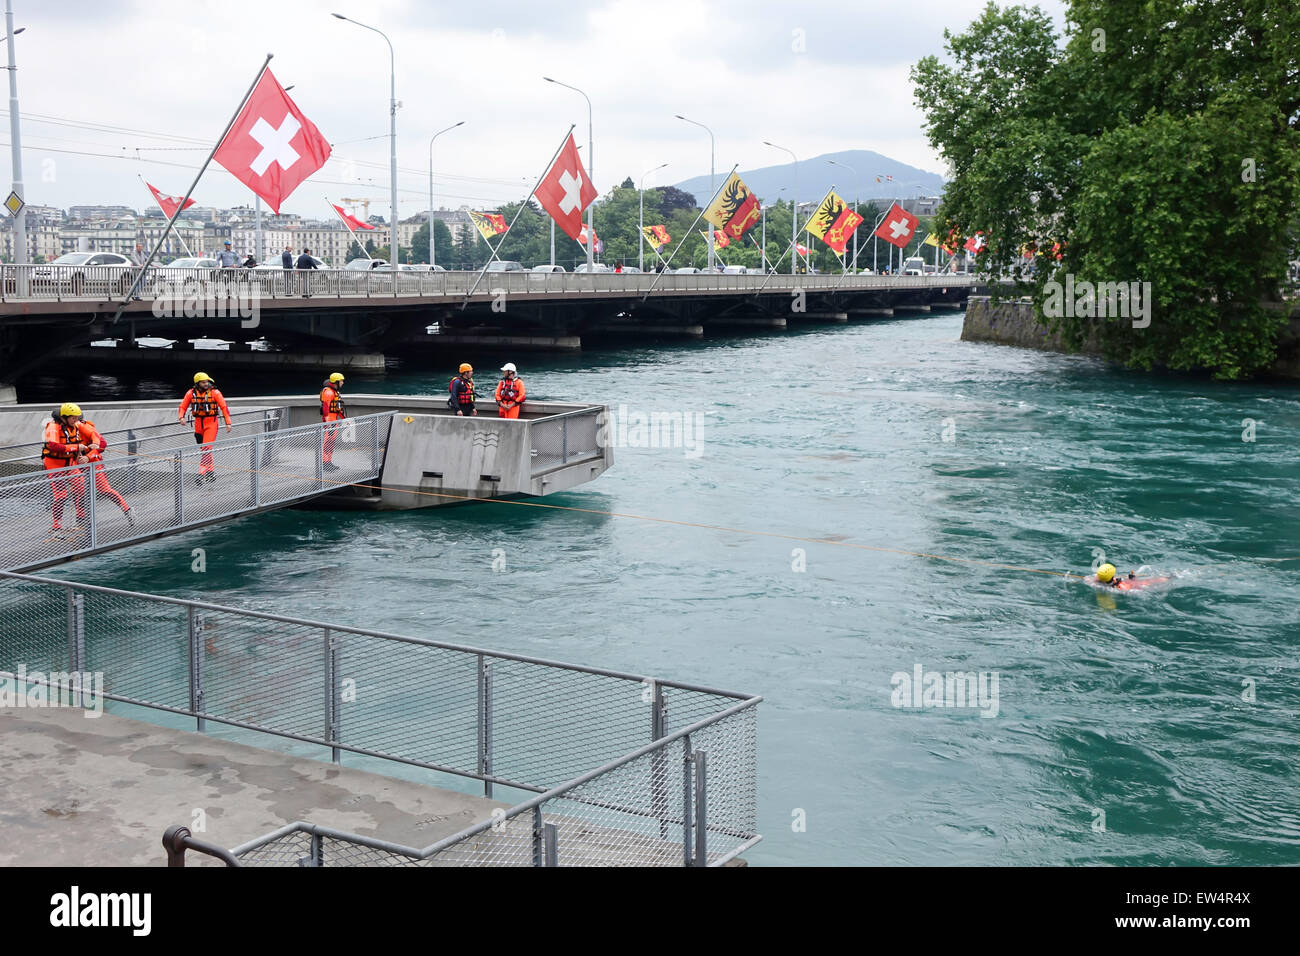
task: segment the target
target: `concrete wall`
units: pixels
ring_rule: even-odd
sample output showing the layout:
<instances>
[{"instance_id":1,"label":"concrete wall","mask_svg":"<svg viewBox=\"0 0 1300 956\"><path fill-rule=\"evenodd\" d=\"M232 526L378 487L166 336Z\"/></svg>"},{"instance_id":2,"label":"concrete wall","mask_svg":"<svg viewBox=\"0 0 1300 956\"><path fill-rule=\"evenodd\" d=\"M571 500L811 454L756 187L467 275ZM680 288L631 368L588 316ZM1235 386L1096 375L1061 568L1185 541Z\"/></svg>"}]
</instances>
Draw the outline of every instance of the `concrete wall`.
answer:
<instances>
[{"instance_id":1,"label":"concrete wall","mask_svg":"<svg viewBox=\"0 0 1300 956\"><path fill-rule=\"evenodd\" d=\"M1024 301L1004 301L994 306L988 296L972 296L968 303L961 336L963 341L984 342L1059 352L1076 351L1086 354L1100 354L1094 338L1077 351L1064 348L1058 335L1036 320L1031 303ZM1278 357L1268 374L1289 379L1300 379L1300 313L1293 311L1289 323L1280 336Z\"/></svg>"}]
</instances>

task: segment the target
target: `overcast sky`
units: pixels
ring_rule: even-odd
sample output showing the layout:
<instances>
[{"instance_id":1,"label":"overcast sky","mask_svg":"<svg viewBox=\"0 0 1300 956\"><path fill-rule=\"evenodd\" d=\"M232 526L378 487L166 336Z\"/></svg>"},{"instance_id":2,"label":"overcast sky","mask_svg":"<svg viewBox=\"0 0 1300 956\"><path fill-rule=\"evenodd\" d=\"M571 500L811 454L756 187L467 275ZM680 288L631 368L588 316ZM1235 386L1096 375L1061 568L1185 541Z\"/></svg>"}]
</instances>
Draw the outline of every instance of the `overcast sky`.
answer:
<instances>
[{"instance_id":1,"label":"overcast sky","mask_svg":"<svg viewBox=\"0 0 1300 956\"><path fill-rule=\"evenodd\" d=\"M780 164L786 155L761 144L770 139L805 157L860 146L937 173L943 165L926 141L907 70L921 55L942 50L944 28L961 31L982 10L983 0L773 2L769 0L592 0L588 2L375 0L293 0L279 4L173 0L13 0L16 26L27 28L16 40L27 202L64 207L95 202L143 207L150 199L137 174L167 193L182 194L268 53L276 54L270 69L335 147L331 161L290 198L283 210L316 217L326 212L323 198L371 197L371 213L389 214L389 51L381 36L328 15L336 10L388 33L397 57L399 212L404 218L428 207L429 137L461 119L466 125L438 138L435 160L435 206L482 208L525 196L571 122L586 159L587 107L581 95L541 80L544 75L584 89L593 102L595 131L595 182L601 192L662 162L670 165L647 179L647 187L709 173L707 133L673 117L678 112L713 127L719 170ZM193 193L199 204L226 206L252 202L252 194L214 163ZM1060 23L1062 4L1048 0L1043 5Z\"/></svg>"}]
</instances>

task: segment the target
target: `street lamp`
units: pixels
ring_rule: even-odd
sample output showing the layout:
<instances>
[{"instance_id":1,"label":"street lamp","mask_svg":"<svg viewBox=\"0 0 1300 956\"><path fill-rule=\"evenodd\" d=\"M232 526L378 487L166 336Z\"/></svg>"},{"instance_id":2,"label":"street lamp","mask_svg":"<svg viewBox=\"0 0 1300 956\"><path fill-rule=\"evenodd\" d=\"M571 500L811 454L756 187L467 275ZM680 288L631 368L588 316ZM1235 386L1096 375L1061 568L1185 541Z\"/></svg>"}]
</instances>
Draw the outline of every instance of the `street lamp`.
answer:
<instances>
[{"instance_id":1,"label":"street lamp","mask_svg":"<svg viewBox=\"0 0 1300 956\"><path fill-rule=\"evenodd\" d=\"M703 124L685 117L679 114L674 114L676 118L700 127L706 130L710 136L711 146L710 177L711 200L716 189L715 178L715 142L714 135L711 129ZM715 269L714 226L713 222L709 220L707 234L708 256L707 267L711 274Z\"/></svg>"},{"instance_id":2,"label":"street lamp","mask_svg":"<svg viewBox=\"0 0 1300 956\"><path fill-rule=\"evenodd\" d=\"M798 207L798 160L793 151L789 149L764 140L763 144L789 153L794 161L794 191L792 199L792 212L791 275L795 274L796 270L797 250L797 229Z\"/></svg>"},{"instance_id":3,"label":"street lamp","mask_svg":"<svg viewBox=\"0 0 1300 956\"><path fill-rule=\"evenodd\" d=\"M398 207L397 190L396 123L397 102L395 92L395 56L391 42L385 33L378 29L351 19L339 13L332 13L334 17L354 24L377 33L384 38L390 49L390 174L391 198L390 247L394 295L397 291L399 268Z\"/></svg>"},{"instance_id":4,"label":"street lamp","mask_svg":"<svg viewBox=\"0 0 1300 956\"><path fill-rule=\"evenodd\" d=\"M641 177L640 182L639 240L638 247L638 268L644 272L644 260L643 256L644 236L644 180L645 176L660 169L664 168L669 164L665 163L644 172Z\"/></svg>"},{"instance_id":5,"label":"street lamp","mask_svg":"<svg viewBox=\"0 0 1300 956\"><path fill-rule=\"evenodd\" d=\"M21 159L20 120L17 86L14 37L26 28L14 29L11 0L6 0L6 21L9 82L9 107L11 134L13 180L13 192L23 199L24 187ZM28 260L25 217L27 212L24 205L14 217L14 264L26 264ZM25 285L27 278L24 274L19 280Z\"/></svg>"},{"instance_id":6,"label":"street lamp","mask_svg":"<svg viewBox=\"0 0 1300 956\"><path fill-rule=\"evenodd\" d=\"M435 256L434 225L435 226L433 188L434 183L433 172L433 143L441 135L464 124L463 120L436 133L431 137L429 147L429 262L430 266L436 265Z\"/></svg>"},{"instance_id":7,"label":"street lamp","mask_svg":"<svg viewBox=\"0 0 1300 956\"><path fill-rule=\"evenodd\" d=\"M585 92L575 87L549 77L543 77L544 80L580 93L587 101L589 112L589 153L587 158L588 168L588 174L594 186L594 152L592 122L592 108L590 99ZM595 237L593 212L594 202L587 207L587 220L588 232L587 251L588 273L594 272L594 253Z\"/></svg>"},{"instance_id":8,"label":"street lamp","mask_svg":"<svg viewBox=\"0 0 1300 956\"><path fill-rule=\"evenodd\" d=\"M853 174L855 183L855 196L853 204L853 210L856 215L857 211L859 186L860 185L856 171L852 166L833 160L828 160L828 164L847 169ZM852 259L855 269L858 250L858 231L855 227L853 235L853 255ZM847 264L844 270L847 271Z\"/></svg>"}]
</instances>

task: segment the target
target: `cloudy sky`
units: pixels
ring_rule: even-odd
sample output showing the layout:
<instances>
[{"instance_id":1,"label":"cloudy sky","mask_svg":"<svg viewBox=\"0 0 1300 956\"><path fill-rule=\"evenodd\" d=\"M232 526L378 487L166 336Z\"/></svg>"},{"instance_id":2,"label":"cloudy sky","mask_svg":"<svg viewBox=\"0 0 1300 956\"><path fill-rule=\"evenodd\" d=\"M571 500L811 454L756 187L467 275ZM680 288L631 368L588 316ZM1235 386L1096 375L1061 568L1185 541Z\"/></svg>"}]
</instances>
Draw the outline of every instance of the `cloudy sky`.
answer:
<instances>
[{"instance_id":1,"label":"cloudy sky","mask_svg":"<svg viewBox=\"0 0 1300 956\"><path fill-rule=\"evenodd\" d=\"M805 157L859 146L936 173L943 167L926 140L907 76L911 63L942 48L943 29L962 30L981 10L984 0L774 2L770 0L594 0L588 2L376 0L295 0L277 4L174 0L13 0L16 26L27 28L16 39L27 201L57 206L105 202L141 207L150 199L137 175L168 193L182 194L268 53L276 54L270 69L335 147L331 161L288 200L284 211L316 216L325 211L323 197L371 197L371 213L389 214L389 49L380 35L329 16L336 11L387 32L396 56L400 215L407 217L428 207L429 137L462 119L466 125L438 138L435 157L435 205L487 207L525 195L571 123L586 157L587 108L581 95L542 80L546 75L583 89L593 101L595 131L595 182L601 191L661 163L670 164L646 185L673 183L709 171L707 133L673 117L678 112L713 127L719 170L780 164L786 155L761 144L770 139ZM214 163L193 194L201 205L251 204L252 194ZM1061 3L1045 0L1043 6L1060 21Z\"/></svg>"}]
</instances>

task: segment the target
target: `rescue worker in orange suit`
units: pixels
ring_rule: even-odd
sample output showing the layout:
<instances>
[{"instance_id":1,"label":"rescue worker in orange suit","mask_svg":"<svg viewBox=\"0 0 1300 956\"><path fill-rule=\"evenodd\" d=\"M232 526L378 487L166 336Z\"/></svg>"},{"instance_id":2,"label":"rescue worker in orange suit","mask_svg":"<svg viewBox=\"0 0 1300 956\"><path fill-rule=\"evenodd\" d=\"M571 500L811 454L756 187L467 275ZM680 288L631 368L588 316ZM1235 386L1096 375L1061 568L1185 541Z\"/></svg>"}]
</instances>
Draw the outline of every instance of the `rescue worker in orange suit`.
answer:
<instances>
[{"instance_id":1,"label":"rescue worker in orange suit","mask_svg":"<svg viewBox=\"0 0 1300 956\"><path fill-rule=\"evenodd\" d=\"M178 409L178 419L184 423L187 410L192 411L195 441L203 447L199 470L194 483L200 485L206 480L213 483L216 479L213 457L211 453L211 443L216 440L219 429L218 413L224 417L228 434L231 428L231 420L227 403L210 376L203 372L195 373L193 387L186 393Z\"/></svg>"},{"instance_id":2,"label":"rescue worker in orange suit","mask_svg":"<svg viewBox=\"0 0 1300 956\"><path fill-rule=\"evenodd\" d=\"M85 457L93 466L96 491L114 501L122 511L130 525L134 526L134 517L129 506L118 492L112 488L108 480L102 454L107 447L107 441L97 430L94 423L83 417L79 427L84 441L89 447Z\"/></svg>"},{"instance_id":3,"label":"rescue worker in orange suit","mask_svg":"<svg viewBox=\"0 0 1300 956\"><path fill-rule=\"evenodd\" d=\"M499 410L499 417L515 419L519 417L521 407L525 399L525 389L522 380L518 377L516 368L513 363L508 363L502 367L503 378L496 387L495 396Z\"/></svg>"},{"instance_id":4,"label":"rescue worker in orange suit","mask_svg":"<svg viewBox=\"0 0 1300 956\"><path fill-rule=\"evenodd\" d=\"M76 403L64 403L45 426L42 453L43 464L48 472L87 462L86 454L91 448L85 441L80 425L81 409ZM70 491L73 495L78 520L85 520L85 470L79 469L50 476L49 480L53 494L53 531L61 531L64 503Z\"/></svg>"},{"instance_id":5,"label":"rescue worker in orange suit","mask_svg":"<svg viewBox=\"0 0 1300 956\"><path fill-rule=\"evenodd\" d=\"M457 416L468 415L472 416L477 414L475 403L476 396L473 378L473 367L467 363L462 363L459 367L459 374L449 382L450 397L448 403L451 408L455 410Z\"/></svg>"},{"instance_id":6,"label":"rescue worker in orange suit","mask_svg":"<svg viewBox=\"0 0 1300 956\"><path fill-rule=\"evenodd\" d=\"M344 403L341 394L341 388L345 380L344 374L333 372L323 386L320 396L322 420L327 423L341 420L346 418ZM337 466L332 463L332 459L338 428L325 428L323 436L323 469L329 471L339 470Z\"/></svg>"}]
</instances>

